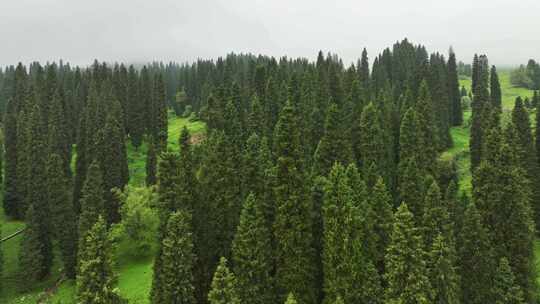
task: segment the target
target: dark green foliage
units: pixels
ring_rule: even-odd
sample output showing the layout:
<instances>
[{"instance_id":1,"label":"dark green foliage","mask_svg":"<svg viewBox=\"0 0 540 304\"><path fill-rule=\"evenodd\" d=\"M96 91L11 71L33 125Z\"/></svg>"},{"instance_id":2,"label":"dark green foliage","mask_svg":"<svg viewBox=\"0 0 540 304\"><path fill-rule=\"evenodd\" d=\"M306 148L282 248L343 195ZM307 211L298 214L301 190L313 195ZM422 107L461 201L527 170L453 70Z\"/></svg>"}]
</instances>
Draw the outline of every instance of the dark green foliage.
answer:
<instances>
[{"instance_id":1,"label":"dark green foliage","mask_svg":"<svg viewBox=\"0 0 540 304\"><path fill-rule=\"evenodd\" d=\"M191 215L186 211L178 211L171 214L168 220L164 239L162 241L160 261L156 261L154 265L154 271L160 277L156 280L155 274L152 289L152 293L151 302L156 304L161 303L196 303L194 295L193 274L193 267L195 258L193 244L193 236L191 222ZM160 269L155 268L160 267Z\"/></svg>"},{"instance_id":2,"label":"dark green foliage","mask_svg":"<svg viewBox=\"0 0 540 304\"><path fill-rule=\"evenodd\" d=\"M339 162L345 165L351 162L353 159L351 143L345 132L343 132L340 114L336 104L335 103L331 103L328 108L325 122L324 133L318 145L315 155L315 170L314 174L319 175L326 176L329 172L335 162Z\"/></svg>"},{"instance_id":3,"label":"dark green foliage","mask_svg":"<svg viewBox=\"0 0 540 304\"><path fill-rule=\"evenodd\" d=\"M100 216L81 242L79 254L79 270L77 274L77 303L86 304L110 304L123 303L116 288L117 282L117 278L113 271L112 250L112 245L109 239L105 221Z\"/></svg>"},{"instance_id":4,"label":"dark green foliage","mask_svg":"<svg viewBox=\"0 0 540 304\"><path fill-rule=\"evenodd\" d=\"M368 201L372 210L374 216L373 231L376 235L376 242L374 262L381 276L384 272L384 258L387 248L390 243L390 238L392 230L393 220L392 198L385 185L383 179L379 177L373 188L371 189Z\"/></svg>"},{"instance_id":5,"label":"dark green foliage","mask_svg":"<svg viewBox=\"0 0 540 304\"><path fill-rule=\"evenodd\" d=\"M519 98L516 101L512 114L512 123L515 129L516 139L515 145L517 161L525 173L530 185L538 185L540 182L540 168L538 163L532 131L528 112ZM530 203L533 209L537 225L536 227L540 227L540 189L535 186L530 187L531 193L531 201Z\"/></svg>"},{"instance_id":6,"label":"dark green foliage","mask_svg":"<svg viewBox=\"0 0 540 304\"><path fill-rule=\"evenodd\" d=\"M4 135L5 150L4 157L5 162L4 177L4 184L3 207L5 213L9 216L21 218L22 216L17 209L18 205L16 188L17 184L17 108L16 99L12 99L7 103L5 115L3 119L4 125L3 129Z\"/></svg>"},{"instance_id":7,"label":"dark green foliage","mask_svg":"<svg viewBox=\"0 0 540 304\"><path fill-rule=\"evenodd\" d=\"M162 151L166 149L167 143L168 125L167 104L165 86L162 74L158 74L154 81L153 93L152 98L152 122L150 134L155 138L158 149L158 151Z\"/></svg>"},{"instance_id":8,"label":"dark green foliage","mask_svg":"<svg viewBox=\"0 0 540 304\"><path fill-rule=\"evenodd\" d=\"M288 103L281 111L279 120L276 126L274 136L274 149L276 157L276 183L274 188L276 200L276 210L274 226L276 269L276 282L279 298L284 299L288 291L298 294L299 302L303 304L315 302L316 293L314 282L315 275L313 267L315 254L312 246L313 228L311 213L313 208L306 189L305 178L301 157L300 138L293 106ZM296 252L292 256L290 252Z\"/></svg>"},{"instance_id":9,"label":"dark green foliage","mask_svg":"<svg viewBox=\"0 0 540 304\"><path fill-rule=\"evenodd\" d=\"M434 295L433 297L434 303L447 304L456 304L461 303L460 298L460 284L459 279L455 265L455 258L453 244L444 238L442 234L439 234L433 241L429 258L429 276L431 284L433 288Z\"/></svg>"},{"instance_id":10,"label":"dark green foliage","mask_svg":"<svg viewBox=\"0 0 540 304\"><path fill-rule=\"evenodd\" d=\"M81 210L79 218L78 227L79 243L84 242L87 233L97 221L99 217L105 215L104 204L104 197L103 182L101 170L97 162L93 162L88 169L88 173L84 185L80 202Z\"/></svg>"},{"instance_id":11,"label":"dark green foliage","mask_svg":"<svg viewBox=\"0 0 540 304\"><path fill-rule=\"evenodd\" d=\"M145 122L146 104L143 95L147 97L150 92L149 87L141 87L138 80L138 75L133 66L130 66L128 76L128 91L129 117L128 121L129 125L129 133L133 145L137 148L141 145L143 135L145 131ZM149 91L144 92L145 89Z\"/></svg>"},{"instance_id":12,"label":"dark green foliage","mask_svg":"<svg viewBox=\"0 0 540 304\"><path fill-rule=\"evenodd\" d=\"M30 206L25 217L27 222L26 230L21 241L21 249L19 252L19 268L20 266L22 276L30 283L34 283L44 278L49 274L52 261L52 245L50 236L40 230L44 227L40 222L41 219L34 206Z\"/></svg>"},{"instance_id":13,"label":"dark green foliage","mask_svg":"<svg viewBox=\"0 0 540 304\"><path fill-rule=\"evenodd\" d=\"M156 150L154 141L152 137L150 137L148 145L148 149L147 154L145 166L146 166L146 185L149 186L156 184L157 159Z\"/></svg>"},{"instance_id":14,"label":"dark green foliage","mask_svg":"<svg viewBox=\"0 0 540 304\"><path fill-rule=\"evenodd\" d=\"M500 260L494 280L494 286L493 290L494 296L494 304L521 304L525 303L523 292L520 287L516 282L513 274L511 268L507 259L503 257Z\"/></svg>"},{"instance_id":15,"label":"dark green foliage","mask_svg":"<svg viewBox=\"0 0 540 304\"><path fill-rule=\"evenodd\" d=\"M108 223L116 223L120 220L118 199L114 196L111 190L114 188L122 190L127 183L129 178L126 174L127 158L125 143L123 135L123 131L116 118L111 115L108 115L103 129L99 131L96 142L99 150L98 160L101 168L107 168L103 172L103 178L106 218Z\"/></svg>"},{"instance_id":16,"label":"dark green foliage","mask_svg":"<svg viewBox=\"0 0 540 304\"><path fill-rule=\"evenodd\" d=\"M461 93L459 87L458 75L456 62L456 58L455 54L452 49L449 54L448 65L448 96L450 103L450 120L452 126L460 126L463 122L463 111L461 105Z\"/></svg>"},{"instance_id":17,"label":"dark green foliage","mask_svg":"<svg viewBox=\"0 0 540 304\"><path fill-rule=\"evenodd\" d=\"M77 221L70 190L71 182L65 175L65 168L64 159L59 155L55 153L49 155L47 166L47 188L48 200L52 217L53 230L58 242L60 249L65 272L67 277L71 279L75 279L77 258Z\"/></svg>"},{"instance_id":18,"label":"dark green foliage","mask_svg":"<svg viewBox=\"0 0 540 304\"><path fill-rule=\"evenodd\" d=\"M265 206L251 192L244 203L239 225L232 245L233 269L237 277L238 295L242 303L268 304L274 302L275 292L273 285L274 284L272 276L273 264L271 238L271 231L268 226L265 216Z\"/></svg>"},{"instance_id":19,"label":"dark green foliage","mask_svg":"<svg viewBox=\"0 0 540 304\"><path fill-rule=\"evenodd\" d=\"M399 183L399 197L402 202L408 202L408 208L414 215L418 222L424 212L424 205L423 201L424 191L424 181L423 172L419 168L415 159L416 158L412 158L407 160L405 164L400 164L400 171L398 183Z\"/></svg>"},{"instance_id":20,"label":"dark green foliage","mask_svg":"<svg viewBox=\"0 0 540 304\"><path fill-rule=\"evenodd\" d=\"M211 304L237 304L242 303L238 296L235 276L229 269L227 266L227 260L222 256L218 265L213 278L210 291L208 295L208 302Z\"/></svg>"},{"instance_id":21,"label":"dark green foliage","mask_svg":"<svg viewBox=\"0 0 540 304\"><path fill-rule=\"evenodd\" d=\"M358 144L356 148L357 158L362 166L362 170L367 170L370 166L375 165L375 173L380 176L386 177L387 172L386 167L388 162L385 145L383 131L381 123L381 112L375 107L373 103L369 103L363 110L359 121L360 127L359 129L360 137Z\"/></svg>"},{"instance_id":22,"label":"dark green foliage","mask_svg":"<svg viewBox=\"0 0 540 304\"><path fill-rule=\"evenodd\" d=\"M499 81L499 78L495 66L492 66L490 74L490 94L492 107L497 109L500 110L502 109L502 96L501 89Z\"/></svg>"},{"instance_id":23,"label":"dark green foliage","mask_svg":"<svg viewBox=\"0 0 540 304\"><path fill-rule=\"evenodd\" d=\"M427 190L424 200L423 226L425 231L424 236L424 240L426 245L426 249L430 250L432 247L436 237L441 234L444 239L444 241L450 243L452 239L453 232L452 231L448 212L446 208L442 203L440 189L436 182L433 182Z\"/></svg>"},{"instance_id":24,"label":"dark green foliage","mask_svg":"<svg viewBox=\"0 0 540 304\"><path fill-rule=\"evenodd\" d=\"M421 84L418 95L418 99L415 107L418 124L418 130L417 135L422 145L418 154L418 166L424 170L433 174L433 170L435 169L435 163L437 156L437 151L440 146L439 135L435 122L434 109L430 93L427 82L423 81ZM412 202L408 202L409 205Z\"/></svg>"},{"instance_id":25,"label":"dark green foliage","mask_svg":"<svg viewBox=\"0 0 540 304\"><path fill-rule=\"evenodd\" d=\"M415 225L412 213L408 210L407 205L402 203L395 214L393 229L391 236L391 242L388 248L386 256L386 271L385 278L389 284L386 290L386 298L389 303L401 303L405 304L422 303L431 303L433 293L431 287L425 262L426 254L423 248L423 242L421 232Z\"/></svg>"},{"instance_id":26,"label":"dark green foliage","mask_svg":"<svg viewBox=\"0 0 540 304\"><path fill-rule=\"evenodd\" d=\"M361 187L355 177L359 173L348 173L355 170L350 168L346 170L340 164L336 164L330 173L325 189L324 202L322 210L323 216L323 265L325 302L331 303L340 296L350 303L379 301L381 294L377 272L371 259L371 248L366 248L366 244L373 243L368 240L373 225L365 223L370 220L371 214L367 211L365 187ZM364 192L360 194L353 190L364 188Z\"/></svg>"},{"instance_id":27,"label":"dark green foliage","mask_svg":"<svg viewBox=\"0 0 540 304\"><path fill-rule=\"evenodd\" d=\"M487 59L484 55L479 58L475 55L475 64L473 64L473 86L472 117L470 141L469 140L471 163L471 167L472 173L479 164L482 158L482 153L485 128L482 121L484 116L486 104L490 103L490 96L488 88L488 84L489 72L487 66Z\"/></svg>"},{"instance_id":28,"label":"dark green foliage","mask_svg":"<svg viewBox=\"0 0 540 304\"><path fill-rule=\"evenodd\" d=\"M495 266L493 258L493 253L487 230L482 223L482 219L474 203L469 203L464 215L463 226L460 236L460 246L458 249L460 277L461 277L462 303L480 304L483 303L492 303L491 291L493 279L493 270Z\"/></svg>"}]
</instances>

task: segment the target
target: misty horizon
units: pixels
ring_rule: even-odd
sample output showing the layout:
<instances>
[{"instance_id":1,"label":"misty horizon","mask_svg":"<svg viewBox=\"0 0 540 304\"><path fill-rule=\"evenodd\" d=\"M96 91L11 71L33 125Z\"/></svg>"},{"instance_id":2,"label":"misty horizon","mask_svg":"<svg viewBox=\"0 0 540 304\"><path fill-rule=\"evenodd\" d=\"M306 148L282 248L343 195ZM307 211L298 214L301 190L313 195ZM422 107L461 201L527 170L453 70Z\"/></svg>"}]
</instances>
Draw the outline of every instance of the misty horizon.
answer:
<instances>
[{"instance_id":1,"label":"misty horizon","mask_svg":"<svg viewBox=\"0 0 540 304\"><path fill-rule=\"evenodd\" d=\"M337 54L346 66L360 58L363 47L368 50L370 62L384 49L405 38L415 44L425 45L429 53L438 52L447 56L449 47L453 48L459 61L470 64L475 53L487 55L491 64L503 67L517 66L537 57L540 45L535 33L540 23L534 13L540 10L540 2L528 0L518 2L504 1L454 1L450 3L436 3L426 0L417 0L394 4L391 0L369 1L360 4L350 0L339 1L330 5L322 1L246 1L204 0L190 3L171 0L160 0L149 3L139 0L110 2L102 0L86 3L62 0L23 0L18 2L2 3L0 9L4 15L0 20L0 36L4 40L0 66L14 65L18 63L65 61L73 65L88 66L96 59L100 61L142 64L156 61L167 62L192 62L198 59L216 59L231 53L248 53L275 57L304 58L314 61L318 52ZM521 12L517 18L512 11Z\"/></svg>"}]
</instances>

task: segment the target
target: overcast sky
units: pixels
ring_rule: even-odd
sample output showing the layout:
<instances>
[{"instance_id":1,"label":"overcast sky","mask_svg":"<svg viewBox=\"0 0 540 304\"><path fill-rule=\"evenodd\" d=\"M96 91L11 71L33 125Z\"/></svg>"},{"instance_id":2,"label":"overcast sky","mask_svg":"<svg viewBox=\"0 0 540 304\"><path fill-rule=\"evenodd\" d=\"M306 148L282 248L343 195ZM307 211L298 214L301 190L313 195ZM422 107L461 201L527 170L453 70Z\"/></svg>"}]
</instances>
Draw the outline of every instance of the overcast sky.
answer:
<instances>
[{"instance_id":1,"label":"overcast sky","mask_svg":"<svg viewBox=\"0 0 540 304\"><path fill-rule=\"evenodd\" d=\"M0 65L38 60L48 61L61 59L84 66L95 59L106 61L139 62L155 60L191 61L197 58L215 58L230 52L248 52L279 56L315 58L318 50L335 52L348 63L358 58L365 46L372 58L384 48L405 37L414 42L426 45L429 51L447 52L449 46L453 46L459 60L470 62L474 53L486 53L493 64L506 65L525 63L530 58L540 58L540 0L455 0L449 1L425 0L181 0L0 0Z\"/></svg>"}]
</instances>

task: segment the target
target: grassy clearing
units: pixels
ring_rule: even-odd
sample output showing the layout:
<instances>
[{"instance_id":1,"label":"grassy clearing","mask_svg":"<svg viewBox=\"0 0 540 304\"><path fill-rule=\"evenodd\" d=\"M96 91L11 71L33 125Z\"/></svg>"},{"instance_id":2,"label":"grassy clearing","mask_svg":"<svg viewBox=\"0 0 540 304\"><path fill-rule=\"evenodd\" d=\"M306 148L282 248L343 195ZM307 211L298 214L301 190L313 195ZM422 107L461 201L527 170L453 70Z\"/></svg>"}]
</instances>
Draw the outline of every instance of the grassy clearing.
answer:
<instances>
[{"instance_id":1,"label":"grassy clearing","mask_svg":"<svg viewBox=\"0 0 540 304\"><path fill-rule=\"evenodd\" d=\"M0 297L0 303L15 304L35 304L43 295L44 291L55 285L56 280L60 277L61 263L57 258L55 262L51 276L44 281L34 286L29 290L22 290L25 286L25 279L20 277L18 266L18 254L21 235L2 244L4 258L4 273L1 279L3 287ZM121 295L126 298L132 303L138 304L149 303L148 296L150 290L152 277L152 259L139 260L122 256L117 266L119 276L118 285ZM185 125L194 137L201 136L205 133L206 125L200 121L192 122L185 118L178 118L173 113L169 113L169 125L168 148L174 151L178 149L178 140L182 129ZM145 178L145 164L147 147L146 142L136 150L129 141L127 145L130 176L130 184L143 187ZM75 303L75 281L64 281L49 299L47 303L62 304ZM2 226L2 238L23 228L25 223L6 219L3 211L0 207L0 222Z\"/></svg>"}]
</instances>

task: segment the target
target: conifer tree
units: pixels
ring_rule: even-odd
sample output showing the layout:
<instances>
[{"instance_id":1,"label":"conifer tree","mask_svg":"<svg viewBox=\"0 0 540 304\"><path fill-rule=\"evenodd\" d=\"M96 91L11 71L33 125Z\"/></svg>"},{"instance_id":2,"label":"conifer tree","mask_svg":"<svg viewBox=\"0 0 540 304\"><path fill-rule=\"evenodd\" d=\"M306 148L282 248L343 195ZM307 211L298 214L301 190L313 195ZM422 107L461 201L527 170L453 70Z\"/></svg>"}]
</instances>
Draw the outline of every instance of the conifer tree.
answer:
<instances>
[{"instance_id":1,"label":"conifer tree","mask_svg":"<svg viewBox=\"0 0 540 304\"><path fill-rule=\"evenodd\" d=\"M237 304L241 303L241 302L238 296L235 276L229 269L227 265L227 260L222 256L218 265L213 278L210 291L208 295L208 302L211 304Z\"/></svg>"},{"instance_id":2,"label":"conifer tree","mask_svg":"<svg viewBox=\"0 0 540 304\"><path fill-rule=\"evenodd\" d=\"M382 176L387 180L386 176L387 172L385 165L388 161L386 158L386 147L385 147L383 131L381 124L381 116L380 112L372 102L363 109L359 123L360 125L360 137L358 145L356 148L356 158L360 163L364 171L371 166L374 165L376 174Z\"/></svg>"},{"instance_id":3,"label":"conifer tree","mask_svg":"<svg viewBox=\"0 0 540 304\"><path fill-rule=\"evenodd\" d=\"M28 282L33 283L43 279L49 274L50 268L50 263L52 263L52 258L49 262L44 250L44 246L52 246L49 236L41 232L41 227L42 228L38 214L35 210L35 208L32 204L28 209L25 218L27 223L25 232L21 241L19 256L19 267L23 276Z\"/></svg>"},{"instance_id":4,"label":"conifer tree","mask_svg":"<svg viewBox=\"0 0 540 304\"><path fill-rule=\"evenodd\" d=\"M157 159L157 158L154 141L152 137L150 137L148 143L148 148L146 162L145 167L146 165L146 184L147 186L151 186L156 184Z\"/></svg>"},{"instance_id":5,"label":"conifer tree","mask_svg":"<svg viewBox=\"0 0 540 304\"><path fill-rule=\"evenodd\" d=\"M494 304L522 304L526 303L524 299L523 291L521 290L520 286L516 284L514 275L507 259L503 257L500 260L494 280L494 286L493 290L494 296Z\"/></svg>"},{"instance_id":6,"label":"conifer tree","mask_svg":"<svg viewBox=\"0 0 540 304\"><path fill-rule=\"evenodd\" d=\"M435 169L435 162L438 154L437 150L440 144L438 137L437 127L435 123L433 103L429 89L426 81L422 81L419 89L418 98L415 108L418 121L418 134L419 140L422 144L421 150L419 152L418 164L420 168L433 174ZM410 204L413 202L408 202L406 203Z\"/></svg>"},{"instance_id":7,"label":"conifer tree","mask_svg":"<svg viewBox=\"0 0 540 304\"><path fill-rule=\"evenodd\" d=\"M47 188L48 200L53 220L53 228L54 234L58 240L65 272L67 277L71 279L75 279L76 270L77 252L77 222L70 191L71 181L65 175L65 169L64 158L55 153L49 155L47 166Z\"/></svg>"},{"instance_id":8,"label":"conifer tree","mask_svg":"<svg viewBox=\"0 0 540 304\"><path fill-rule=\"evenodd\" d=\"M528 113L519 97L516 101L512 114L512 124L515 129L516 139L516 156L520 166L525 172L528 180L531 185L537 185L540 181L540 169L536 155L535 147L531 128L531 124ZM536 227L540 227L540 189L537 187L530 187L531 191L531 205L535 213L535 218L537 223Z\"/></svg>"},{"instance_id":9,"label":"conifer tree","mask_svg":"<svg viewBox=\"0 0 540 304\"><path fill-rule=\"evenodd\" d=\"M491 103L493 108L500 110L502 109L502 96L501 89L498 76L497 71L495 66L492 66L490 74L490 87Z\"/></svg>"},{"instance_id":10,"label":"conifer tree","mask_svg":"<svg viewBox=\"0 0 540 304\"><path fill-rule=\"evenodd\" d=\"M289 293L285 301L285 304L297 304L297 302L293 294L291 293Z\"/></svg>"},{"instance_id":11,"label":"conifer tree","mask_svg":"<svg viewBox=\"0 0 540 304\"><path fill-rule=\"evenodd\" d=\"M373 188L371 189L369 202L374 215L374 219L373 232L377 235L375 251L376 254L374 262L381 276L384 272L384 258L386 250L390 242L390 238L392 230L393 220L392 198L385 185L383 179L379 177Z\"/></svg>"},{"instance_id":12,"label":"conifer tree","mask_svg":"<svg viewBox=\"0 0 540 304\"><path fill-rule=\"evenodd\" d=\"M152 100L153 120L153 132L151 133L155 139L160 151L163 151L166 147L167 143L168 125L167 105L166 94L166 90L164 81L163 77L160 72L154 80L153 95Z\"/></svg>"},{"instance_id":13,"label":"conifer tree","mask_svg":"<svg viewBox=\"0 0 540 304\"><path fill-rule=\"evenodd\" d=\"M364 47L362 54L360 64L358 68L359 78L360 85L365 89L367 89L370 87L369 84L370 75L368 74L370 73L369 68L369 61L367 51Z\"/></svg>"},{"instance_id":14,"label":"conifer tree","mask_svg":"<svg viewBox=\"0 0 540 304\"><path fill-rule=\"evenodd\" d=\"M157 282L155 275L152 287L152 303L196 303L194 295L193 274L193 267L195 258L193 246L193 235L191 225L191 216L188 211L181 210L173 213L169 216L164 239L162 241L160 260L159 263L155 263L154 270L160 276ZM161 267L161 269L156 269L156 266Z\"/></svg>"},{"instance_id":15,"label":"conifer tree","mask_svg":"<svg viewBox=\"0 0 540 304\"><path fill-rule=\"evenodd\" d=\"M422 144L418 135L419 129L419 123L417 117L416 112L414 108L409 108L405 113L402 119L400 128L399 147L399 153L400 167L403 167L407 161L414 157L418 158Z\"/></svg>"},{"instance_id":16,"label":"conifer tree","mask_svg":"<svg viewBox=\"0 0 540 304\"><path fill-rule=\"evenodd\" d=\"M473 68L473 77L477 77L477 80L473 81L473 93L471 127L471 133L469 147L470 145L471 170L473 170L479 165L482 158L483 139L484 127L482 122L486 104L489 103L490 97L488 86L488 82L489 72L485 66L487 63L487 58L481 56L481 58L475 59L479 62ZM485 64L481 62L486 62Z\"/></svg>"},{"instance_id":17,"label":"conifer tree","mask_svg":"<svg viewBox=\"0 0 540 304\"><path fill-rule=\"evenodd\" d=\"M146 106L143 92L148 88L143 88L140 82L136 71L133 66L130 66L128 74L128 102L130 106L129 125L129 132L132 143L135 148L138 148L141 144L146 125L145 120Z\"/></svg>"},{"instance_id":18,"label":"conifer tree","mask_svg":"<svg viewBox=\"0 0 540 304\"><path fill-rule=\"evenodd\" d=\"M458 249L460 277L461 277L462 303L470 303L475 304L488 303L492 303L491 292L493 276L493 268L496 266L492 263L493 259L493 253L487 230L482 223L482 219L475 205L472 201L467 207L464 215L463 226L460 236L461 238L460 242L461 246Z\"/></svg>"},{"instance_id":19,"label":"conifer tree","mask_svg":"<svg viewBox=\"0 0 540 304\"><path fill-rule=\"evenodd\" d=\"M264 206L251 192L244 203L239 225L232 245L233 269L237 279L238 295L242 303L247 303L264 304L273 303L275 292L273 288L273 279L272 274L273 266L271 236L271 232L266 221Z\"/></svg>"},{"instance_id":20,"label":"conifer tree","mask_svg":"<svg viewBox=\"0 0 540 304\"><path fill-rule=\"evenodd\" d=\"M429 258L429 276L431 284L433 287L434 296L433 298L435 303L456 304L461 303L460 298L460 290L459 279L455 265L454 247L446 240L442 234L438 234L433 242Z\"/></svg>"},{"instance_id":21,"label":"conifer tree","mask_svg":"<svg viewBox=\"0 0 540 304\"><path fill-rule=\"evenodd\" d=\"M443 236L445 242L452 242L452 230L448 212L441 200L440 188L434 180L426 192L424 200L424 211L423 215L424 239L426 245L425 249L430 250L432 247L436 237L440 234Z\"/></svg>"},{"instance_id":22,"label":"conifer tree","mask_svg":"<svg viewBox=\"0 0 540 304\"><path fill-rule=\"evenodd\" d=\"M389 303L402 303L406 304L421 303L430 303L431 301L433 292L428 277L428 273L425 260L426 253L423 249L423 242L421 233L419 229L415 227L413 215L408 209L406 204L403 202L395 213L393 229L391 236L391 242L388 248L386 256L386 271L385 278L389 284L386 290L386 298Z\"/></svg>"},{"instance_id":23,"label":"conifer tree","mask_svg":"<svg viewBox=\"0 0 540 304\"><path fill-rule=\"evenodd\" d=\"M405 164L400 164L400 172L398 177L399 189L399 196L402 202L408 202L408 208L414 215L418 224L424 212L424 206L423 197L425 192L423 172L419 169L415 158L412 158L407 160Z\"/></svg>"},{"instance_id":24,"label":"conifer tree","mask_svg":"<svg viewBox=\"0 0 540 304\"><path fill-rule=\"evenodd\" d=\"M113 271L112 250L112 245L109 239L105 222L100 215L95 223L88 232L81 243L79 254L79 270L77 274L76 291L77 289L77 303L88 304L112 304L123 303L116 289L117 282L117 278Z\"/></svg>"},{"instance_id":25,"label":"conifer tree","mask_svg":"<svg viewBox=\"0 0 540 304\"><path fill-rule=\"evenodd\" d=\"M17 210L18 203L17 198L17 135L18 132L17 127L17 114L18 110L17 105L17 99L13 98L7 102L5 113L3 120L4 124L3 130L4 134L5 151L4 154L5 163L4 176L4 184L3 209L7 216L22 218L22 215Z\"/></svg>"},{"instance_id":26,"label":"conifer tree","mask_svg":"<svg viewBox=\"0 0 540 304\"><path fill-rule=\"evenodd\" d=\"M19 217L24 218L25 213L29 206L29 197L31 177L31 169L32 165L31 160L31 156L32 138L31 140L30 113L26 110L19 112L17 124L17 139L18 147L17 151L16 186L15 186L18 204L16 207L16 211Z\"/></svg>"},{"instance_id":27,"label":"conifer tree","mask_svg":"<svg viewBox=\"0 0 540 304\"><path fill-rule=\"evenodd\" d=\"M101 170L97 162L95 160L88 169L88 172L82 192L82 196L80 201L81 211L79 218L78 227L79 243L84 242L87 233L97 221L99 217L105 215L104 206L104 195L102 175Z\"/></svg>"},{"instance_id":28,"label":"conifer tree","mask_svg":"<svg viewBox=\"0 0 540 304\"><path fill-rule=\"evenodd\" d=\"M325 176L329 173L335 162L339 162L345 165L349 163L353 160L352 149L351 144L349 139L340 127L341 125L341 119L339 111L335 103L331 103L326 114L324 133L318 145L315 156L315 174Z\"/></svg>"},{"instance_id":29,"label":"conifer tree","mask_svg":"<svg viewBox=\"0 0 540 304\"><path fill-rule=\"evenodd\" d=\"M274 134L274 149L277 160L275 169L276 173L275 187L276 209L274 228L276 267L276 282L279 297L283 299L288 291L299 295L300 303L313 303L316 298L314 264L314 251L312 245L313 232L312 215L312 203L309 199L305 185L305 176L301 159L300 138L293 106L288 102L282 110ZM290 255L291 251L297 254Z\"/></svg>"},{"instance_id":30,"label":"conifer tree","mask_svg":"<svg viewBox=\"0 0 540 304\"><path fill-rule=\"evenodd\" d=\"M451 126L460 126L463 122L463 111L461 105L461 92L460 94L458 75L456 61L456 55L451 48L448 61L448 90L451 107Z\"/></svg>"}]
</instances>

